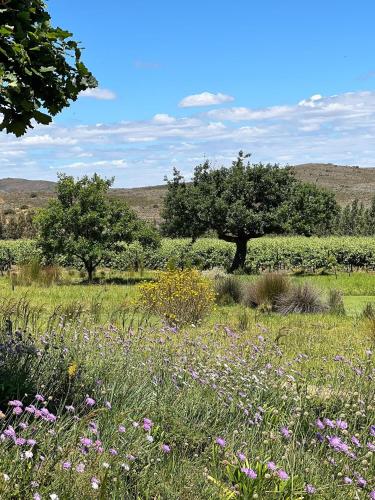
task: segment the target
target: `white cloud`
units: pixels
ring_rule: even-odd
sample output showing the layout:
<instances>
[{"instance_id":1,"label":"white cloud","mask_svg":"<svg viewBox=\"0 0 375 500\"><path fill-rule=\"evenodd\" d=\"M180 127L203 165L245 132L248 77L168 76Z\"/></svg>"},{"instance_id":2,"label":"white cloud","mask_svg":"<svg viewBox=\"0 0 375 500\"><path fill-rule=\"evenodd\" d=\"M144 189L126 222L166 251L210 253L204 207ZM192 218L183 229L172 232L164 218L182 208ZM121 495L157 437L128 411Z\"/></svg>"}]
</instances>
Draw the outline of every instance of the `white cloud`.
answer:
<instances>
[{"instance_id":1,"label":"white cloud","mask_svg":"<svg viewBox=\"0 0 375 500\"><path fill-rule=\"evenodd\" d=\"M82 97L86 97L95 99L100 100L113 100L117 98L116 94L112 91L108 89L97 87L98 88L87 89L79 94Z\"/></svg>"},{"instance_id":2,"label":"white cloud","mask_svg":"<svg viewBox=\"0 0 375 500\"><path fill-rule=\"evenodd\" d=\"M209 106L214 105L221 104L234 101L234 97L220 93L215 94L208 92L203 92L203 93L191 95L187 96L180 101L179 106L183 108L192 107Z\"/></svg>"},{"instance_id":3,"label":"white cloud","mask_svg":"<svg viewBox=\"0 0 375 500\"><path fill-rule=\"evenodd\" d=\"M11 176L55 179L56 171L74 171L74 176L96 172L106 176L116 175L118 185L125 186L161 184L165 174L170 174L172 167L176 166L188 174L194 166L208 158L212 160L214 165L228 164L240 149L253 153L252 160L290 163L327 162L375 167L375 92L352 92L328 97L316 95L291 105L282 104L258 109L243 107L222 108L189 116L175 117L162 113L143 121L125 121L111 124L99 123L65 126L56 123L46 127L38 127L19 139L6 134L0 134L0 177Z\"/></svg>"}]
</instances>

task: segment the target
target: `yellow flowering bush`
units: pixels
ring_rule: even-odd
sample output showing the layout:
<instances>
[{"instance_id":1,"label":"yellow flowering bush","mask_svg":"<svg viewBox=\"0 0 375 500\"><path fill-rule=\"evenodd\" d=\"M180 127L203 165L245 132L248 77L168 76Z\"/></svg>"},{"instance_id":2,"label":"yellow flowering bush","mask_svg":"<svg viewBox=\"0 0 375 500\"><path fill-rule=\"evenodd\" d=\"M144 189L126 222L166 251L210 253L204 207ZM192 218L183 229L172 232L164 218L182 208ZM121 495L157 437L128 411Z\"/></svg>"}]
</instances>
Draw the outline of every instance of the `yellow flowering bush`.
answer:
<instances>
[{"instance_id":1,"label":"yellow flowering bush","mask_svg":"<svg viewBox=\"0 0 375 500\"><path fill-rule=\"evenodd\" d=\"M155 281L140 285L140 296L139 300L141 307L155 314L162 316L168 324L172 325L192 323L196 323L207 315L211 310L213 306L215 298L214 288L212 282L198 271L193 269L187 269L185 270L169 270L158 273L157 277Z\"/></svg>"}]
</instances>

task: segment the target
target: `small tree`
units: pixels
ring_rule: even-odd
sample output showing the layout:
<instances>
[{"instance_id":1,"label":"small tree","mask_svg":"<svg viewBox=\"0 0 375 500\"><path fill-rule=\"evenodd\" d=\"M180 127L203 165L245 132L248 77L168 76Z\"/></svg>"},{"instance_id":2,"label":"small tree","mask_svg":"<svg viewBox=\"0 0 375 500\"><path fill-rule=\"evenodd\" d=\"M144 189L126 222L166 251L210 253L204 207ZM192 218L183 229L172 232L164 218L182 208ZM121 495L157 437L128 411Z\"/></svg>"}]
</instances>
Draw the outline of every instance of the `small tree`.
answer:
<instances>
[{"instance_id":1,"label":"small tree","mask_svg":"<svg viewBox=\"0 0 375 500\"><path fill-rule=\"evenodd\" d=\"M51 26L50 19L44 0L8 0L1 2L0 8L0 84L0 129L18 136L23 135L28 128L32 128L32 120L42 124L50 123L53 116L69 105L71 100L76 100L80 92L88 88L97 86L97 82L81 60L81 51L77 42L73 40L70 32Z\"/></svg>"},{"instance_id":2,"label":"small tree","mask_svg":"<svg viewBox=\"0 0 375 500\"><path fill-rule=\"evenodd\" d=\"M137 239L145 244L156 244L158 240L157 231L144 222L139 220L133 211L123 202L108 198L108 191L114 180L103 179L95 173L92 178L86 176L76 181L73 177L60 174L57 186L57 199L51 200L46 208L41 210L36 218L36 224L39 231L39 244L44 254L48 257L53 258L60 256L81 261L87 272L89 281L93 280L93 274L98 265L104 261L107 255L121 249L119 242L130 242Z\"/></svg>"},{"instance_id":3,"label":"small tree","mask_svg":"<svg viewBox=\"0 0 375 500\"><path fill-rule=\"evenodd\" d=\"M175 170L173 180L168 183L168 190L163 214L164 218L163 231L172 236L190 236L195 238L209 230L215 230L220 240L236 243L236 251L231 268L231 272L244 267L247 251L247 244L250 239L269 234L292 232L299 234L310 234L321 228L324 220L329 221L332 214L326 212L328 200L331 207L332 198L324 194L317 188L307 188L297 181L289 168L281 168L277 165L251 164L245 160L248 156L241 152L229 168L212 169L208 161L196 167L192 183L186 183L179 172ZM306 219L303 224L299 217L297 228L291 227L291 220L301 208ZM315 200L320 201L311 214L307 206L314 206Z\"/></svg>"}]
</instances>

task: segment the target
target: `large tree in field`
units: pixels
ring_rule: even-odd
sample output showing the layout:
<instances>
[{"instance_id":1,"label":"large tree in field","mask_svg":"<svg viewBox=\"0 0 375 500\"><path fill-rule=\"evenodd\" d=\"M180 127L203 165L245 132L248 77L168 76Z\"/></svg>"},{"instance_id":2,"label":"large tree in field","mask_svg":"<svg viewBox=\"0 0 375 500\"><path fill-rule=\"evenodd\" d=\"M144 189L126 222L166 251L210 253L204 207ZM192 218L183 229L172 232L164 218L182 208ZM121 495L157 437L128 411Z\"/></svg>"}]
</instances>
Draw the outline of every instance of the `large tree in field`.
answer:
<instances>
[{"instance_id":1,"label":"large tree in field","mask_svg":"<svg viewBox=\"0 0 375 500\"><path fill-rule=\"evenodd\" d=\"M211 168L209 161L196 167L192 182L187 184L178 171L174 170L174 177L169 183L163 211L164 222L163 231L171 236L189 236L195 238L210 230L215 231L220 239L236 244L235 256L231 268L231 272L244 267L247 251L247 244L249 240L269 234L291 233L308 235L321 230L322 224L327 223L334 217L336 204L332 195L323 193L316 187L311 188L298 182L289 168L281 168L277 165L250 164L245 158L249 157L241 152L230 167ZM293 216L297 224L293 228Z\"/></svg>"},{"instance_id":2,"label":"large tree in field","mask_svg":"<svg viewBox=\"0 0 375 500\"><path fill-rule=\"evenodd\" d=\"M73 40L70 32L51 25L44 0L3 0L0 5L0 129L18 136L22 135L33 126L33 121L43 124L49 124L54 116L76 99L81 91L97 86L97 82L81 60L81 51L77 42Z\"/></svg>"},{"instance_id":3,"label":"large tree in field","mask_svg":"<svg viewBox=\"0 0 375 500\"><path fill-rule=\"evenodd\" d=\"M146 245L158 244L158 235L155 229L143 221L139 220L136 215L126 203L108 198L108 192L113 180L102 179L95 173L92 178L86 176L78 180L60 173L57 187L57 199L51 200L46 208L41 210L35 220L39 235L39 244L44 254L51 259L62 256L71 259L78 259L86 269L89 281L92 281L95 269L103 262L107 255L121 249L120 242L129 242L137 240Z\"/></svg>"}]
</instances>

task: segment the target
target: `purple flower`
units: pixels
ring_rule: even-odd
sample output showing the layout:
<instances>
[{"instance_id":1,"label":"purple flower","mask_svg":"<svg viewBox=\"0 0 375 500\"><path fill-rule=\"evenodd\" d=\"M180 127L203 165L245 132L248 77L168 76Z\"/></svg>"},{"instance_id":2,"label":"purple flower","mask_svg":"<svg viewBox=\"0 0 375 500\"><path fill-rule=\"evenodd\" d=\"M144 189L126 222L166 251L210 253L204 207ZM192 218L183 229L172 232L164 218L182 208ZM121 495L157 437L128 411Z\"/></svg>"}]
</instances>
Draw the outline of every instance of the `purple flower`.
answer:
<instances>
[{"instance_id":1,"label":"purple flower","mask_svg":"<svg viewBox=\"0 0 375 500\"><path fill-rule=\"evenodd\" d=\"M375 451L375 445L373 443L369 442L367 444L368 449L372 451Z\"/></svg>"},{"instance_id":2,"label":"purple flower","mask_svg":"<svg viewBox=\"0 0 375 500\"><path fill-rule=\"evenodd\" d=\"M76 471L79 473L83 473L85 469L85 464L81 463L79 463L76 467Z\"/></svg>"},{"instance_id":3,"label":"purple flower","mask_svg":"<svg viewBox=\"0 0 375 500\"><path fill-rule=\"evenodd\" d=\"M316 427L321 430L323 430L325 427L324 423L322 422L320 418L319 417L316 421Z\"/></svg>"},{"instance_id":4,"label":"purple flower","mask_svg":"<svg viewBox=\"0 0 375 500\"><path fill-rule=\"evenodd\" d=\"M347 484L352 484L353 480L352 482L352 479L346 476L344 478L344 483Z\"/></svg>"},{"instance_id":5,"label":"purple flower","mask_svg":"<svg viewBox=\"0 0 375 500\"><path fill-rule=\"evenodd\" d=\"M22 438L23 437L19 437L15 439L15 444L18 446L22 446L26 444L26 439Z\"/></svg>"},{"instance_id":6,"label":"purple flower","mask_svg":"<svg viewBox=\"0 0 375 500\"><path fill-rule=\"evenodd\" d=\"M80 441L82 445L86 447L90 447L92 444L92 440L90 438L82 437L81 439L80 437Z\"/></svg>"},{"instance_id":7,"label":"purple flower","mask_svg":"<svg viewBox=\"0 0 375 500\"><path fill-rule=\"evenodd\" d=\"M310 495L314 494L316 492L316 488L312 485L311 484L307 484L305 488L306 493Z\"/></svg>"},{"instance_id":8,"label":"purple flower","mask_svg":"<svg viewBox=\"0 0 375 500\"><path fill-rule=\"evenodd\" d=\"M289 479L289 475L283 470L281 469L277 471L277 473L278 477L282 480L287 480Z\"/></svg>"},{"instance_id":9,"label":"purple flower","mask_svg":"<svg viewBox=\"0 0 375 500\"><path fill-rule=\"evenodd\" d=\"M371 435L375 437L375 425L371 425L369 430L370 434Z\"/></svg>"},{"instance_id":10,"label":"purple flower","mask_svg":"<svg viewBox=\"0 0 375 500\"><path fill-rule=\"evenodd\" d=\"M85 402L87 406L91 407L95 405L96 403L96 401L92 398L88 396L87 395Z\"/></svg>"},{"instance_id":11,"label":"purple flower","mask_svg":"<svg viewBox=\"0 0 375 500\"><path fill-rule=\"evenodd\" d=\"M72 464L70 463L72 462L67 461L62 464L62 468L65 470L67 470L71 469Z\"/></svg>"},{"instance_id":12,"label":"purple flower","mask_svg":"<svg viewBox=\"0 0 375 500\"><path fill-rule=\"evenodd\" d=\"M367 485L367 481L362 477L358 477L357 481L357 485L361 488L363 488Z\"/></svg>"},{"instance_id":13,"label":"purple flower","mask_svg":"<svg viewBox=\"0 0 375 500\"><path fill-rule=\"evenodd\" d=\"M289 439L291 438L291 434L288 428L284 426L284 427L281 428L280 431L282 435L285 439Z\"/></svg>"},{"instance_id":14,"label":"purple flower","mask_svg":"<svg viewBox=\"0 0 375 500\"><path fill-rule=\"evenodd\" d=\"M354 436L352 436L351 441L356 447L361 447L361 445L358 439Z\"/></svg>"},{"instance_id":15,"label":"purple flower","mask_svg":"<svg viewBox=\"0 0 375 500\"><path fill-rule=\"evenodd\" d=\"M345 430L348 428L348 425L346 421L340 420L336 420L336 427L340 429Z\"/></svg>"},{"instance_id":16,"label":"purple flower","mask_svg":"<svg viewBox=\"0 0 375 500\"><path fill-rule=\"evenodd\" d=\"M272 471L275 471L277 468L275 463L271 461L267 463L267 468Z\"/></svg>"},{"instance_id":17,"label":"purple flower","mask_svg":"<svg viewBox=\"0 0 375 500\"><path fill-rule=\"evenodd\" d=\"M335 423L331 420L327 418L324 418L323 420L324 424L328 427L333 428L335 427Z\"/></svg>"},{"instance_id":18,"label":"purple flower","mask_svg":"<svg viewBox=\"0 0 375 500\"><path fill-rule=\"evenodd\" d=\"M98 432L98 428L96 423L94 422L90 422L89 425L89 429L95 434L99 433Z\"/></svg>"},{"instance_id":19,"label":"purple flower","mask_svg":"<svg viewBox=\"0 0 375 500\"><path fill-rule=\"evenodd\" d=\"M165 454L169 454L171 451L171 449L169 445L165 444L162 445L162 450Z\"/></svg>"},{"instance_id":20,"label":"purple flower","mask_svg":"<svg viewBox=\"0 0 375 500\"><path fill-rule=\"evenodd\" d=\"M374 490L370 492L370 497L369 495L370 500L375 500L375 490Z\"/></svg>"},{"instance_id":21,"label":"purple flower","mask_svg":"<svg viewBox=\"0 0 375 500\"><path fill-rule=\"evenodd\" d=\"M108 400L107 402L106 400L105 405L107 409L112 409L112 406L110 402Z\"/></svg>"},{"instance_id":22,"label":"purple flower","mask_svg":"<svg viewBox=\"0 0 375 500\"><path fill-rule=\"evenodd\" d=\"M335 451L340 452L347 454L349 453L349 448L347 444L343 442L342 441L338 436L332 436L334 437L329 437L327 438L330 446L335 450Z\"/></svg>"},{"instance_id":23,"label":"purple flower","mask_svg":"<svg viewBox=\"0 0 375 500\"><path fill-rule=\"evenodd\" d=\"M8 402L8 405L12 407L22 407L23 405L24 404L20 401L18 400L13 400Z\"/></svg>"},{"instance_id":24,"label":"purple flower","mask_svg":"<svg viewBox=\"0 0 375 500\"><path fill-rule=\"evenodd\" d=\"M91 484L92 488L96 490L99 489L100 484L100 480L95 477L92 477L91 482Z\"/></svg>"},{"instance_id":25,"label":"purple flower","mask_svg":"<svg viewBox=\"0 0 375 500\"><path fill-rule=\"evenodd\" d=\"M14 429L13 427L9 425L7 429L4 430L4 434L6 437L15 438L16 434Z\"/></svg>"},{"instance_id":26,"label":"purple flower","mask_svg":"<svg viewBox=\"0 0 375 500\"><path fill-rule=\"evenodd\" d=\"M248 477L252 479L256 479L257 477L257 473L252 469L244 467L245 468L241 468L241 472L242 472Z\"/></svg>"},{"instance_id":27,"label":"purple flower","mask_svg":"<svg viewBox=\"0 0 375 500\"><path fill-rule=\"evenodd\" d=\"M226 446L226 442L224 438L219 437L215 439L216 445L217 443L220 447L224 447Z\"/></svg>"},{"instance_id":28,"label":"purple flower","mask_svg":"<svg viewBox=\"0 0 375 500\"><path fill-rule=\"evenodd\" d=\"M36 400L40 402L44 402L45 400L45 399L42 395L38 394L36 394L35 397Z\"/></svg>"},{"instance_id":29,"label":"purple flower","mask_svg":"<svg viewBox=\"0 0 375 500\"><path fill-rule=\"evenodd\" d=\"M112 448L111 449L110 447L109 452L112 456L114 456L118 455L118 453L116 449Z\"/></svg>"},{"instance_id":30,"label":"purple flower","mask_svg":"<svg viewBox=\"0 0 375 500\"><path fill-rule=\"evenodd\" d=\"M126 432L126 428L122 425L121 424L118 428L118 432L121 433L122 433Z\"/></svg>"},{"instance_id":31,"label":"purple flower","mask_svg":"<svg viewBox=\"0 0 375 500\"><path fill-rule=\"evenodd\" d=\"M145 431L150 431L152 429L153 423L150 419L146 418L144 418L143 421L143 427Z\"/></svg>"},{"instance_id":32,"label":"purple flower","mask_svg":"<svg viewBox=\"0 0 375 500\"><path fill-rule=\"evenodd\" d=\"M18 406L17 406L13 408L13 414L15 415L19 415L23 413L23 411L22 407Z\"/></svg>"},{"instance_id":33,"label":"purple flower","mask_svg":"<svg viewBox=\"0 0 375 500\"><path fill-rule=\"evenodd\" d=\"M70 405L66 405L65 408L68 412L73 412L75 411L74 406Z\"/></svg>"},{"instance_id":34,"label":"purple flower","mask_svg":"<svg viewBox=\"0 0 375 500\"><path fill-rule=\"evenodd\" d=\"M33 446L37 445L36 444L36 441L33 439L27 439L27 444L32 447Z\"/></svg>"},{"instance_id":35,"label":"purple flower","mask_svg":"<svg viewBox=\"0 0 375 500\"><path fill-rule=\"evenodd\" d=\"M237 456L240 461L244 461L246 460L246 456L241 452L239 452L238 451Z\"/></svg>"}]
</instances>

